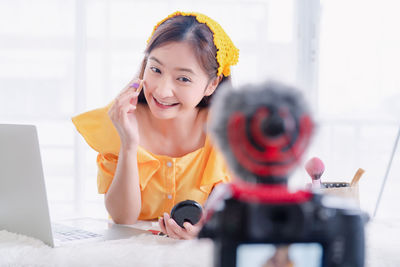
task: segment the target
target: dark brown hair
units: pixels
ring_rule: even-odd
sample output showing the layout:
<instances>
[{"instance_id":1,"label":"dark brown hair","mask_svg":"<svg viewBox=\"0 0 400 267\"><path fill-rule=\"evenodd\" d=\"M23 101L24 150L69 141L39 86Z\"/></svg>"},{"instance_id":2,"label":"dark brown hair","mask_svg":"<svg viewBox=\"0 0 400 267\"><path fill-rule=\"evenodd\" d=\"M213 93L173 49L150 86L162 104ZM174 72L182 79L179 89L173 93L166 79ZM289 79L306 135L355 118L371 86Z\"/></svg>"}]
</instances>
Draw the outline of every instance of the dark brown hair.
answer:
<instances>
[{"instance_id":1,"label":"dark brown hair","mask_svg":"<svg viewBox=\"0 0 400 267\"><path fill-rule=\"evenodd\" d=\"M213 34L206 24L199 23L194 16L181 16L181 15L169 19L162 23L156 30L148 43L144 53L145 55L140 68L139 78L143 80L144 71L147 63L148 57L152 50L170 42L188 42L192 46L201 65L207 74L210 82L217 77L217 72L219 65L216 59L217 49L214 44L213 39ZM212 95L209 96L205 96L197 106L198 107L208 107L211 101ZM147 103L142 89L138 101L141 103ZM228 82L230 83L230 76L226 77L224 76L217 88L222 84Z\"/></svg>"}]
</instances>

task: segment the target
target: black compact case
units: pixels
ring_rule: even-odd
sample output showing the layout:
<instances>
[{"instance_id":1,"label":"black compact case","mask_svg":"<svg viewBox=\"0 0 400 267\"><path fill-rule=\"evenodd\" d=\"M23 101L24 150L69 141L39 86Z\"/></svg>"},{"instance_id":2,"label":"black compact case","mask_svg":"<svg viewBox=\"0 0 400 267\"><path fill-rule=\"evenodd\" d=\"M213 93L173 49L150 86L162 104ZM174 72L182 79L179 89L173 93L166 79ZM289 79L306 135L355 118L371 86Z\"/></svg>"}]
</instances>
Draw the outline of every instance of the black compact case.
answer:
<instances>
[{"instance_id":1,"label":"black compact case","mask_svg":"<svg viewBox=\"0 0 400 267\"><path fill-rule=\"evenodd\" d=\"M202 214L202 208L200 204L195 201L191 200L186 200L176 204L172 209L171 212L171 218L173 218L177 223L180 227L184 228L183 224L185 223L183 222L188 222L194 225L200 221Z\"/></svg>"}]
</instances>

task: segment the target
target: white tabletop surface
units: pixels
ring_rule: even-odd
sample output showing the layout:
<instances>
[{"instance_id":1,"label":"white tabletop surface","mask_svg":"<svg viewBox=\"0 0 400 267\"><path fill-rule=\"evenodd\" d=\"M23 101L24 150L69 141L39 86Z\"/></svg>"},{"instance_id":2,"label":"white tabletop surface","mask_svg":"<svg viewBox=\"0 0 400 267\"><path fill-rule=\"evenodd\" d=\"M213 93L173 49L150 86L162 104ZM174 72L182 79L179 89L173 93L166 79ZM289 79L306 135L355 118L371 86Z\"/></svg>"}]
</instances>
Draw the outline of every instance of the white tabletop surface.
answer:
<instances>
[{"instance_id":1,"label":"white tabletop surface","mask_svg":"<svg viewBox=\"0 0 400 267\"><path fill-rule=\"evenodd\" d=\"M200 240L182 241L154 235L139 235L128 239L79 244L55 248L50 248L38 240L8 232L4 230L0 232L0 266L175 266L212 266L213 244L208 240ZM370 221L366 229L367 248L366 266L373 267L391 267L400 266L400 220L376 219ZM148 222L138 222L135 227L143 229L156 228L156 224Z\"/></svg>"}]
</instances>

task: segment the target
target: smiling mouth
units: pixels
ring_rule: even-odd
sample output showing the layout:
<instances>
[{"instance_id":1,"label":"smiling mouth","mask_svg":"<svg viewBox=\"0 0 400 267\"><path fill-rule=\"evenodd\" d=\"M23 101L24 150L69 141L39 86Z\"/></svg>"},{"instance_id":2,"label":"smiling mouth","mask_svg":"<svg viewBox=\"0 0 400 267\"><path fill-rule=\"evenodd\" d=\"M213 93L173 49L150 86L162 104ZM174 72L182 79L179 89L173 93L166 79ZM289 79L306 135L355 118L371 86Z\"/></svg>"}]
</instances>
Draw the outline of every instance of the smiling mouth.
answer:
<instances>
[{"instance_id":1,"label":"smiling mouth","mask_svg":"<svg viewBox=\"0 0 400 267\"><path fill-rule=\"evenodd\" d=\"M154 96L153 98L157 105L165 108L172 107L177 105L180 103L168 103L157 100Z\"/></svg>"}]
</instances>

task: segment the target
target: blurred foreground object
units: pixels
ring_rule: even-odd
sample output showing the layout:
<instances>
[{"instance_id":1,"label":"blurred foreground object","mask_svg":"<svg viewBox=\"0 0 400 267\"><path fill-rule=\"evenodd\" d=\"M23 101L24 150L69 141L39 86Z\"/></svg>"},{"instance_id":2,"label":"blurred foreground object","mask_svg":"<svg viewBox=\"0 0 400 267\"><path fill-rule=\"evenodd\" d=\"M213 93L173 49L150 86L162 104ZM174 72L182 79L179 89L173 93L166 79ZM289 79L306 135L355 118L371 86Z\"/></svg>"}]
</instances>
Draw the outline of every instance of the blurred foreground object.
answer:
<instances>
[{"instance_id":1,"label":"blurred foreground object","mask_svg":"<svg viewBox=\"0 0 400 267\"><path fill-rule=\"evenodd\" d=\"M206 207L206 223L199 236L213 238L215 245L215 266L261 266L268 263L279 251L287 251L287 258L296 266L364 266L364 225L368 218L354 203L341 198L305 190L290 192L287 187L288 177L295 168L308 145L314 128L314 124L301 95L298 91L282 84L272 82L259 85L248 85L237 89L225 88L218 93L213 103L211 113L211 129L214 137L235 176L235 182L217 187L215 191L210 197Z\"/></svg>"},{"instance_id":2,"label":"blurred foreground object","mask_svg":"<svg viewBox=\"0 0 400 267\"><path fill-rule=\"evenodd\" d=\"M305 168L307 172L310 176L312 179L312 186L315 188L320 188L321 186L321 177L325 169L325 167L323 163L319 158L315 157L313 157L306 163Z\"/></svg>"},{"instance_id":3,"label":"blurred foreground object","mask_svg":"<svg viewBox=\"0 0 400 267\"><path fill-rule=\"evenodd\" d=\"M321 187L322 193L331 194L342 197L348 198L354 200L359 206L360 204L359 189L359 181L365 171L361 168L359 168L350 183L346 182L323 182L321 183Z\"/></svg>"}]
</instances>

